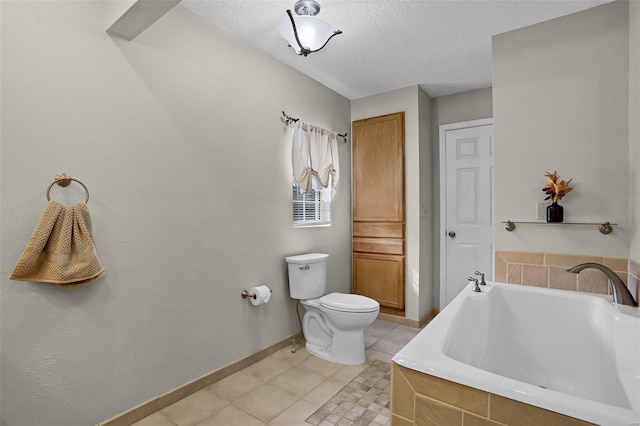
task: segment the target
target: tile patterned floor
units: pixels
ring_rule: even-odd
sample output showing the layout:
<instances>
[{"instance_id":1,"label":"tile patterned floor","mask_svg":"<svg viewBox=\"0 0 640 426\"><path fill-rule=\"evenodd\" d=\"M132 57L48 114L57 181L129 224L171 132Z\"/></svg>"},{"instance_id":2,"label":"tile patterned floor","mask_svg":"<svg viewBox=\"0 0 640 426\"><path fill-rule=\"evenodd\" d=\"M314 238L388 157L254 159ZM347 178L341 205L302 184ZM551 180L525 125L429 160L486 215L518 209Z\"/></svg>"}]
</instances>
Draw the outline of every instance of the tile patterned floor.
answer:
<instances>
[{"instance_id":1,"label":"tile patterned floor","mask_svg":"<svg viewBox=\"0 0 640 426\"><path fill-rule=\"evenodd\" d=\"M376 360L346 385L335 395L308 418L306 422L314 426L324 425L347 426L379 426L390 425L390 395L391 367L389 363Z\"/></svg>"},{"instance_id":2,"label":"tile patterned floor","mask_svg":"<svg viewBox=\"0 0 640 426\"><path fill-rule=\"evenodd\" d=\"M301 347L294 353L286 348L138 422L133 426L292 426L365 424L361 422L355 423L339 410L341 418L327 414L317 423L319 417L312 417L320 408L339 406L343 400L333 399L351 395L372 397L371 389L384 384L384 370L387 369L393 355L418 333L419 329L378 320L365 329L366 363L358 366L346 366L334 363L312 356ZM363 412L368 411L366 420L373 426L388 424L389 413L384 398L377 398L367 402L367 406ZM354 381L357 377L361 383Z\"/></svg>"}]
</instances>

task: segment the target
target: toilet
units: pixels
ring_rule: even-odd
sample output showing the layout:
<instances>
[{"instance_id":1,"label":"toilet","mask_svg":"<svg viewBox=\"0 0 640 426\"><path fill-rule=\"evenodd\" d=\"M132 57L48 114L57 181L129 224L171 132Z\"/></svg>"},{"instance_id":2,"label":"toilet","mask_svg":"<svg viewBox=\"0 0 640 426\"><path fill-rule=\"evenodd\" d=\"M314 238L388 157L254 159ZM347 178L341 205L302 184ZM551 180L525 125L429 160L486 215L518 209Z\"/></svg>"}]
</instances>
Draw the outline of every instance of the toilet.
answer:
<instances>
[{"instance_id":1,"label":"toilet","mask_svg":"<svg viewBox=\"0 0 640 426\"><path fill-rule=\"evenodd\" d=\"M302 328L306 341L306 350L316 356L337 363L349 365L357 365L365 362L364 328L371 324L377 317L380 307L379 302L367 297L353 294L333 293L325 295L326 289L327 266L328 254L312 253L287 257L290 294L291 298L299 300L306 310L302 322Z\"/></svg>"}]
</instances>

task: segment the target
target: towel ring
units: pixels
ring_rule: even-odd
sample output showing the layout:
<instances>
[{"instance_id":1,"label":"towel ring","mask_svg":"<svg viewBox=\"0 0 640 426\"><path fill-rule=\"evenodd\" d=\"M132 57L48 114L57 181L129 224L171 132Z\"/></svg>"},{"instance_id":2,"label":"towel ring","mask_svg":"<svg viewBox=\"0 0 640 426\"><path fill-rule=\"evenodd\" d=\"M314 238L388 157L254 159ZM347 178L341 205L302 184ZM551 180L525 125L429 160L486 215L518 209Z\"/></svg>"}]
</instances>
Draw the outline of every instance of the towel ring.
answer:
<instances>
[{"instance_id":1,"label":"towel ring","mask_svg":"<svg viewBox=\"0 0 640 426\"><path fill-rule=\"evenodd\" d=\"M64 187L68 186L72 181L74 181L81 185L85 189L86 195L85 204L88 203L89 197L89 191L86 185L80 181L69 176L63 173L55 176L55 180L48 186L46 193L47 200L50 201L50 191L54 184L58 183L57 184Z\"/></svg>"}]
</instances>

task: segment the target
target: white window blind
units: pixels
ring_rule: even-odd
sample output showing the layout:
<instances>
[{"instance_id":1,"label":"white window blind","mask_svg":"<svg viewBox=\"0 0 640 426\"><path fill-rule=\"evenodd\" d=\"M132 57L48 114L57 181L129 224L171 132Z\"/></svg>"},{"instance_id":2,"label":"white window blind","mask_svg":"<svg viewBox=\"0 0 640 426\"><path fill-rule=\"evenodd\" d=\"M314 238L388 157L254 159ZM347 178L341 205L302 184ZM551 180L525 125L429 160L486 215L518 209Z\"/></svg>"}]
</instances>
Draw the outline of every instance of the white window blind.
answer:
<instances>
[{"instance_id":1,"label":"white window blind","mask_svg":"<svg viewBox=\"0 0 640 426\"><path fill-rule=\"evenodd\" d=\"M330 184L328 189L314 190L308 193L302 193L299 187L294 180L292 185L293 199L293 227L300 227L323 226L330 226L331 222L331 193Z\"/></svg>"}]
</instances>

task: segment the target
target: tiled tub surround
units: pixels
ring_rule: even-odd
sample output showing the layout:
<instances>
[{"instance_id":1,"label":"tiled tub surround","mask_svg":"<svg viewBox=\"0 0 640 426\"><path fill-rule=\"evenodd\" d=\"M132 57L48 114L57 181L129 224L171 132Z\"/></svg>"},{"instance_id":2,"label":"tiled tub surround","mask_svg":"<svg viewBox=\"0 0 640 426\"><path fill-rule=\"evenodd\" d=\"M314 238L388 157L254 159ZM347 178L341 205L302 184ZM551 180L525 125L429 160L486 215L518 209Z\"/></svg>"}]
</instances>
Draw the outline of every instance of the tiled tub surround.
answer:
<instances>
[{"instance_id":1,"label":"tiled tub surround","mask_svg":"<svg viewBox=\"0 0 640 426\"><path fill-rule=\"evenodd\" d=\"M558 425L567 426L592 425L590 423L493 394L406 368L392 363L392 389L391 393L392 415L392 426L427 425L439 426L443 425L452 426L490 426L506 425L523 426Z\"/></svg>"},{"instance_id":2,"label":"tiled tub surround","mask_svg":"<svg viewBox=\"0 0 640 426\"><path fill-rule=\"evenodd\" d=\"M602 272L595 270L586 270L577 274L566 272L567 268L583 263L591 262L603 264L617 273L630 289L637 301L640 291L637 284L640 267L640 263L626 258L619 258L534 252L495 251L495 281L499 282L593 293L606 294L612 294L610 286L606 277Z\"/></svg>"},{"instance_id":3,"label":"tiled tub surround","mask_svg":"<svg viewBox=\"0 0 640 426\"><path fill-rule=\"evenodd\" d=\"M491 424L523 425L532 424L583 424L587 422L598 424L626 426L640 422L640 309L626 306L614 306L609 296L488 282L481 293L474 293L469 285L420 333L393 358L395 364L392 379L392 411L394 424L448 425Z\"/></svg>"}]
</instances>

